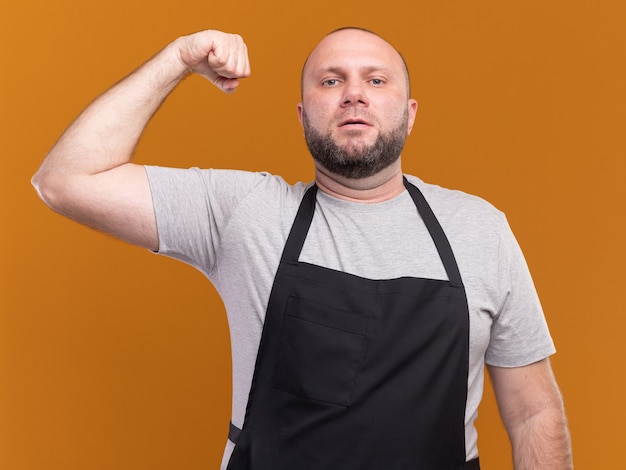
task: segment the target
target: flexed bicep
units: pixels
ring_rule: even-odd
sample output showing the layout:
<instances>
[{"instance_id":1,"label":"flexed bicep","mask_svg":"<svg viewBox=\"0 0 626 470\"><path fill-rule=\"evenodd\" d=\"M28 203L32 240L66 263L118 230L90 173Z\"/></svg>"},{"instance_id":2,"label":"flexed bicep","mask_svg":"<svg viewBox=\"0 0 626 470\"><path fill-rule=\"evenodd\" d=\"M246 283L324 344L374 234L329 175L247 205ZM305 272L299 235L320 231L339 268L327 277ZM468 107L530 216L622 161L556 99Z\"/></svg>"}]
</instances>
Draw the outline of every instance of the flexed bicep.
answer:
<instances>
[{"instance_id":1,"label":"flexed bicep","mask_svg":"<svg viewBox=\"0 0 626 470\"><path fill-rule=\"evenodd\" d=\"M148 180L144 168L131 163L133 153L147 124L171 91L191 72L203 75L224 92L231 93L238 85L240 79L250 74L247 47L239 35L209 30L178 38L147 62L93 101L68 128L51 150L31 181L42 199L54 210L75 220L135 244L152 249L158 249L157 231Z\"/></svg>"},{"instance_id":2,"label":"flexed bicep","mask_svg":"<svg viewBox=\"0 0 626 470\"><path fill-rule=\"evenodd\" d=\"M73 220L128 242L154 251L158 250L158 237L153 204L147 175L144 166L129 163L92 176L79 176L59 182L63 187L46 186L40 192L40 196L53 210Z\"/></svg>"}]
</instances>

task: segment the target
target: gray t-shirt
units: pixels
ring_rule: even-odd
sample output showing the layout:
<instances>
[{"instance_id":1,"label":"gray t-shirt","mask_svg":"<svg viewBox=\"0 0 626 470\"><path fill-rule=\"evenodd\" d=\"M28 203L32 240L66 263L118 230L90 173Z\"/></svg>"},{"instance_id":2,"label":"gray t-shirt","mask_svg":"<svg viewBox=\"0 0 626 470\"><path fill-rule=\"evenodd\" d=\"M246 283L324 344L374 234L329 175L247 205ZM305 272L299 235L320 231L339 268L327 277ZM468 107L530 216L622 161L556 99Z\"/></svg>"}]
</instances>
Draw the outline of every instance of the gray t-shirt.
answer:
<instances>
[{"instance_id":1,"label":"gray t-shirt","mask_svg":"<svg viewBox=\"0 0 626 470\"><path fill-rule=\"evenodd\" d=\"M152 191L159 235L159 253L181 260L199 269L214 284L225 304L230 328L233 366L232 423L242 426L268 299L284 245L303 194L310 184L289 185L282 178L268 174L228 170L210 170L146 167ZM466 290L470 316L470 357L466 414L466 451L468 460L478 456L475 422L483 390L484 363L506 368L527 365L550 356L555 350L526 262L503 214L480 198L428 184L408 174L407 179L420 189L437 217L452 246ZM381 203L365 204L340 200L318 190L315 215L299 260L373 279L388 279L407 276L447 280L443 264L408 192ZM224 469L234 446L228 441L222 465Z\"/></svg>"}]
</instances>

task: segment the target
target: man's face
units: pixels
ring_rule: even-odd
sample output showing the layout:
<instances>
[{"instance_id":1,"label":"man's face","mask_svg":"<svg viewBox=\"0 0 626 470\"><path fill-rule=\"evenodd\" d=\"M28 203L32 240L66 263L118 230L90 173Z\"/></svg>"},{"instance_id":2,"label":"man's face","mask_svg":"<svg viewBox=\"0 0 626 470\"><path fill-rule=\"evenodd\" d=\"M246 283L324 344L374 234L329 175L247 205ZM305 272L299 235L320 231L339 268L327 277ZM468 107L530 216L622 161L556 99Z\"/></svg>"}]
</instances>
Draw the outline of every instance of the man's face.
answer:
<instances>
[{"instance_id":1,"label":"man's face","mask_svg":"<svg viewBox=\"0 0 626 470\"><path fill-rule=\"evenodd\" d=\"M350 29L336 32L324 38L311 54L304 68L302 86L303 101L298 106L299 119L303 126L308 146L317 164L332 172L348 178L362 178L374 174L396 161L400 155L404 142L413 125L417 103L408 98L408 82L403 61L394 48L376 35L363 31Z\"/></svg>"}]
</instances>

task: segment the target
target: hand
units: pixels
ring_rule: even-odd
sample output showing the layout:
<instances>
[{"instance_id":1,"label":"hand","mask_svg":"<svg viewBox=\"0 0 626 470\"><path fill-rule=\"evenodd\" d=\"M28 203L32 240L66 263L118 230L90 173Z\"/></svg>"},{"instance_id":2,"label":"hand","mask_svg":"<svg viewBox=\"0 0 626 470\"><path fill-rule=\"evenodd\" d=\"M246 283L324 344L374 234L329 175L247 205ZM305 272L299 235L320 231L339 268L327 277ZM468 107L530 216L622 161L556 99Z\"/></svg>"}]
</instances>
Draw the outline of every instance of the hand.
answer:
<instances>
[{"instance_id":1,"label":"hand","mask_svg":"<svg viewBox=\"0 0 626 470\"><path fill-rule=\"evenodd\" d=\"M206 78L212 83L226 93L233 93L239 84L239 79L250 76L250 67L247 48L241 36L213 30L207 30L183 37L178 40L180 59L188 70Z\"/></svg>"}]
</instances>

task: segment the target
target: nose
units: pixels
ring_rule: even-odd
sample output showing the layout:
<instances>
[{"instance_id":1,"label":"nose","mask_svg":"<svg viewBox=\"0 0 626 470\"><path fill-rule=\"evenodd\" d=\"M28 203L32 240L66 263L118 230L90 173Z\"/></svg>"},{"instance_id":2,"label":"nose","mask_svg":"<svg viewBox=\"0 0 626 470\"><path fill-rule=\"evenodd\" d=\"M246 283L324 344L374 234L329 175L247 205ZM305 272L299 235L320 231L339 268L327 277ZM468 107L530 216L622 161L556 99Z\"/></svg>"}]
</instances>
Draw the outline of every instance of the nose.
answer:
<instances>
[{"instance_id":1,"label":"nose","mask_svg":"<svg viewBox=\"0 0 626 470\"><path fill-rule=\"evenodd\" d=\"M342 107L361 106L368 106L369 102L364 85L361 81L357 80L350 80L345 83L344 93L342 100Z\"/></svg>"}]
</instances>

